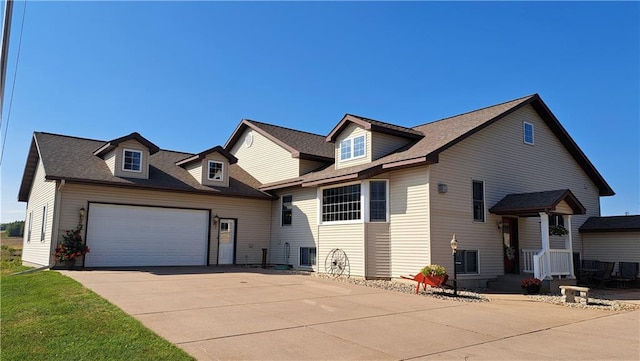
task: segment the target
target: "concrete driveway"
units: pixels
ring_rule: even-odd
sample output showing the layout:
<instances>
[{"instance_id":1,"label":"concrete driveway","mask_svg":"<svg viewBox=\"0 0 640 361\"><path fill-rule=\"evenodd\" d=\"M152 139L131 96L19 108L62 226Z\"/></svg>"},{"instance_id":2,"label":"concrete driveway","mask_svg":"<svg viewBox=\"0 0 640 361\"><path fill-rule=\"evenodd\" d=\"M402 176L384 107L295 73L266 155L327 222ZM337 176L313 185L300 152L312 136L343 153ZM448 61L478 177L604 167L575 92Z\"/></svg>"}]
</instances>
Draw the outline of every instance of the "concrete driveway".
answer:
<instances>
[{"instance_id":1,"label":"concrete driveway","mask_svg":"<svg viewBox=\"0 0 640 361\"><path fill-rule=\"evenodd\" d=\"M640 311L622 312L576 309L534 301L520 295L496 296L491 302L467 303L399 293L325 280L310 276L245 268L187 267L120 270L60 271L94 291L136 318L160 335L200 360L398 360L403 359L436 360L640 360Z\"/></svg>"}]
</instances>

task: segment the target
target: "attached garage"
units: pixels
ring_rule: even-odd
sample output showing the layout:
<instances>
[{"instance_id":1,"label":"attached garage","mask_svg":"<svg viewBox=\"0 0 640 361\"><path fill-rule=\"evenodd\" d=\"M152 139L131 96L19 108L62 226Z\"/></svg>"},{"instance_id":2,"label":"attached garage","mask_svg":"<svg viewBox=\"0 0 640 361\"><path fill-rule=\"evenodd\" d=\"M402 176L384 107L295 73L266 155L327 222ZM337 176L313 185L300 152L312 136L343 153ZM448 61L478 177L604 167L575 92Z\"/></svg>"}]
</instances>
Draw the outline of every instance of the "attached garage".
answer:
<instances>
[{"instance_id":1,"label":"attached garage","mask_svg":"<svg viewBox=\"0 0 640 361\"><path fill-rule=\"evenodd\" d=\"M208 210L170 208L94 203L90 203L88 213L86 242L91 251L85 257L85 267L156 266L207 265L207 260L210 216Z\"/></svg>"}]
</instances>

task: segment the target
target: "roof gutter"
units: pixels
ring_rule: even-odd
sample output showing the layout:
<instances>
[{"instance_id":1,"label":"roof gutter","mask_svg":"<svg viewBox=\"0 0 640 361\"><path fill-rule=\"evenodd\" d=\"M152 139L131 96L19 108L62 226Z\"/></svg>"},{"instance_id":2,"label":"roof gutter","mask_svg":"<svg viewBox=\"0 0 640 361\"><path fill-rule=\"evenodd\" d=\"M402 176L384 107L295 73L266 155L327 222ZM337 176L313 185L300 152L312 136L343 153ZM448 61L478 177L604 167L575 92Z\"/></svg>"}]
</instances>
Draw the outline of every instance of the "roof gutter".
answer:
<instances>
[{"instance_id":1,"label":"roof gutter","mask_svg":"<svg viewBox=\"0 0 640 361\"><path fill-rule=\"evenodd\" d=\"M62 191L66 184L66 179L60 179L58 185L56 188L54 199L53 220L53 225L52 229L50 243L51 241L50 252L51 255L57 244L57 236L59 232L60 216L60 207L62 195ZM53 256L50 256L49 266L47 267L51 268L55 266L55 258L50 258Z\"/></svg>"}]
</instances>

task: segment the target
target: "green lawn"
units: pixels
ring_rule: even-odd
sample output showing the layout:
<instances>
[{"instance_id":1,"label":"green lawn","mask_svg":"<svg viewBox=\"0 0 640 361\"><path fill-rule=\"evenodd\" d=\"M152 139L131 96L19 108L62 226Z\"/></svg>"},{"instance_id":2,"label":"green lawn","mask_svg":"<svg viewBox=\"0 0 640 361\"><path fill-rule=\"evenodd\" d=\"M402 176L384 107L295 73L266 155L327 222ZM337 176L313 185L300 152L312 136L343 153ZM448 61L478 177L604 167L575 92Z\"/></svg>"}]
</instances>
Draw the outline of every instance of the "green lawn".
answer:
<instances>
[{"instance_id":1,"label":"green lawn","mask_svg":"<svg viewBox=\"0 0 640 361\"><path fill-rule=\"evenodd\" d=\"M145 327L141 323L75 281L54 271L44 271L21 275L9 276L11 272L21 268L14 262L2 262L2 273L0 277L1 303L1 340L0 359L4 361L17 360L194 360L188 354L160 337Z\"/></svg>"}]
</instances>

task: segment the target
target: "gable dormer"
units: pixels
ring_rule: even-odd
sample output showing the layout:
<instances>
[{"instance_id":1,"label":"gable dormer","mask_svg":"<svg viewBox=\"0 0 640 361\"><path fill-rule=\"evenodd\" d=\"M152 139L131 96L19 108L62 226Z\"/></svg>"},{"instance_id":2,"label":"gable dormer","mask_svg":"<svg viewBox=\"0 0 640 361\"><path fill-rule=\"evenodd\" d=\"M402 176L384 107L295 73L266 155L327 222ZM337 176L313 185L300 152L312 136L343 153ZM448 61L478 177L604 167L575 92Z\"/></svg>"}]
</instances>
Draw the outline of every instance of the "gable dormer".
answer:
<instances>
[{"instance_id":1,"label":"gable dormer","mask_svg":"<svg viewBox=\"0 0 640 361\"><path fill-rule=\"evenodd\" d=\"M243 119L225 145L225 149L238 158L238 165L256 179L263 184L275 182L297 177L327 165L333 162L333 150L331 145L326 142L324 136L282 127L246 119Z\"/></svg>"},{"instance_id":2,"label":"gable dormer","mask_svg":"<svg viewBox=\"0 0 640 361\"><path fill-rule=\"evenodd\" d=\"M350 114L346 114L326 138L327 142L331 142L335 143L335 168L337 169L370 162L385 156L415 140L422 138L423 134L416 130L378 121Z\"/></svg>"},{"instance_id":3,"label":"gable dormer","mask_svg":"<svg viewBox=\"0 0 640 361\"><path fill-rule=\"evenodd\" d=\"M100 157L104 160L114 176L128 178L149 179L149 157L159 151L159 147L149 141L136 132L125 136L109 141L95 151L94 155Z\"/></svg>"},{"instance_id":4,"label":"gable dormer","mask_svg":"<svg viewBox=\"0 0 640 361\"><path fill-rule=\"evenodd\" d=\"M209 186L220 187L229 187L229 169L230 165L236 163L237 159L223 148L219 146L212 148L177 162L176 165L180 166L187 170L200 184Z\"/></svg>"}]
</instances>

